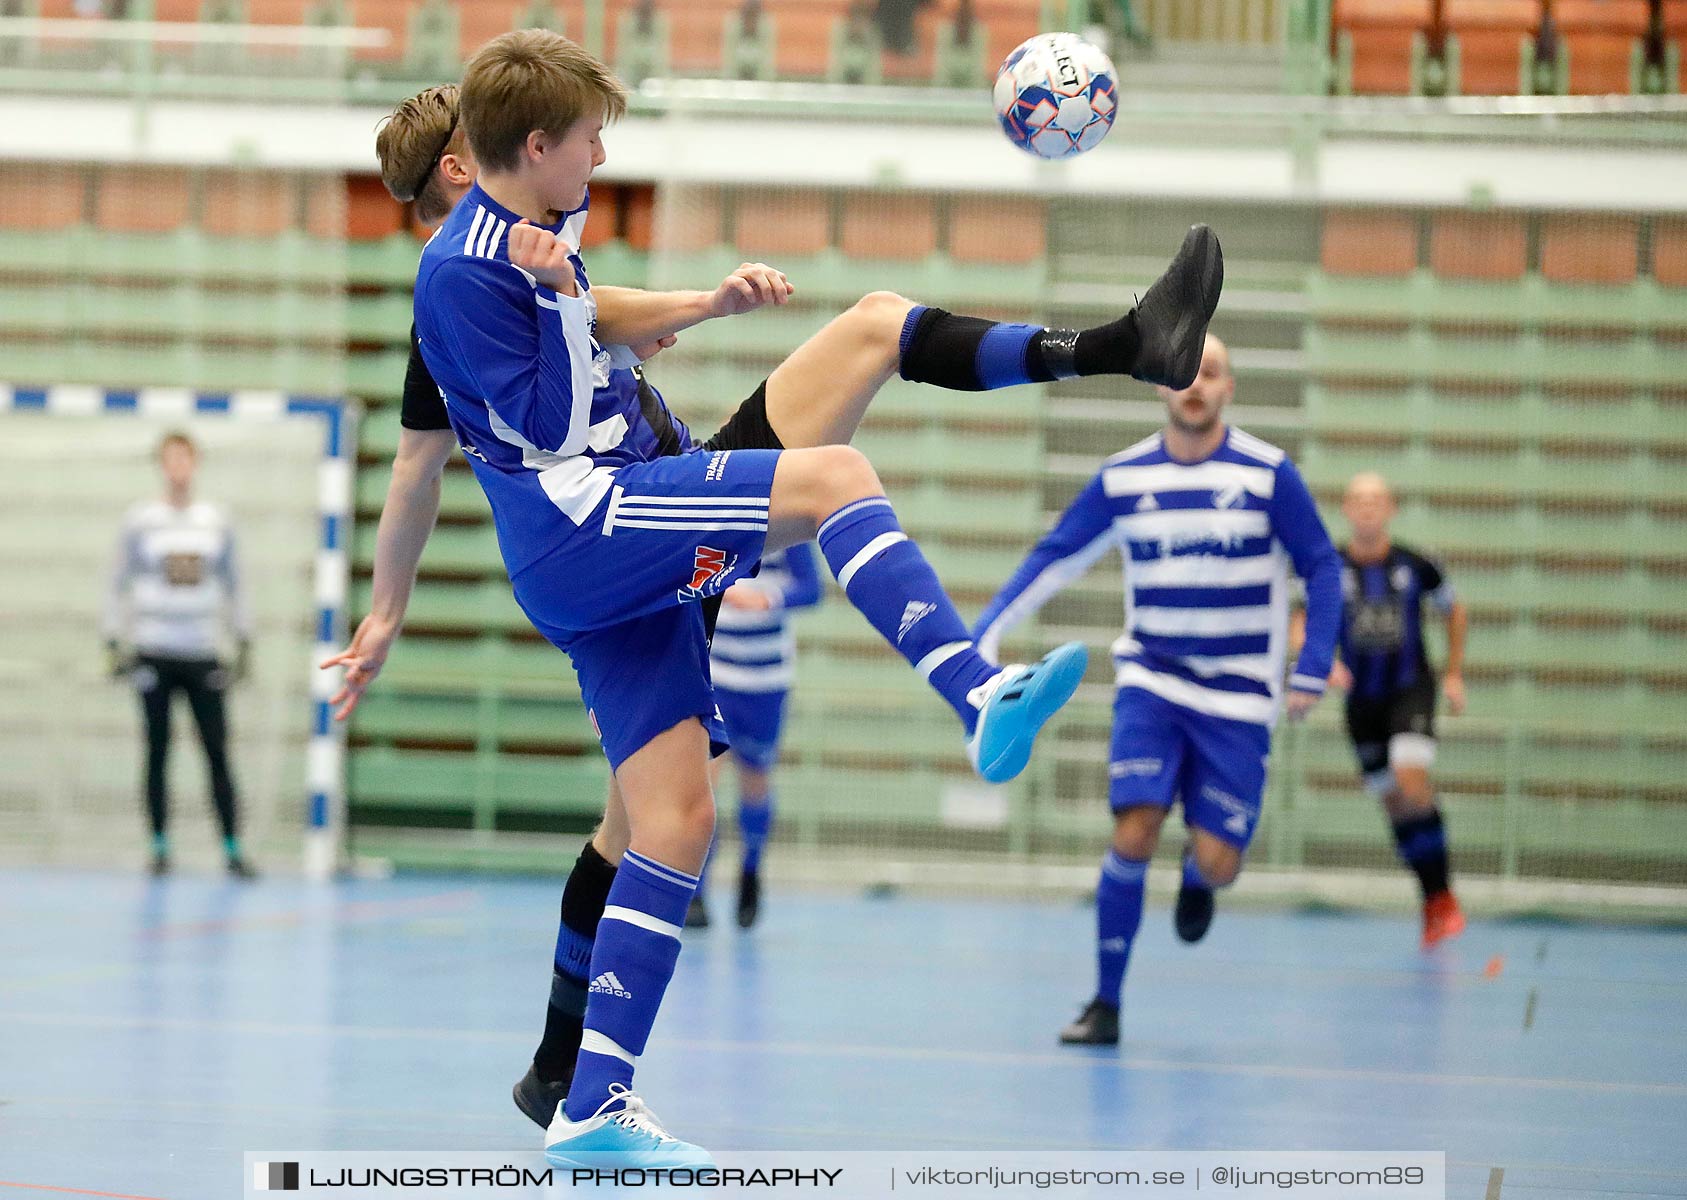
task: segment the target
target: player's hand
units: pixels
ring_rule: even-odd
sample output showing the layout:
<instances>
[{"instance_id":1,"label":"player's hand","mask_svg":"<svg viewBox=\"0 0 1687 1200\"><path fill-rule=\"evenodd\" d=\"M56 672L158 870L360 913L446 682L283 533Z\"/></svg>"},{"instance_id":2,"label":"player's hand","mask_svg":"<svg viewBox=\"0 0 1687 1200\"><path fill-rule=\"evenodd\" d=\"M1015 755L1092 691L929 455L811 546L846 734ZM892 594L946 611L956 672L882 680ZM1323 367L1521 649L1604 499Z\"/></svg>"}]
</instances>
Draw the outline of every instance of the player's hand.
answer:
<instances>
[{"instance_id":1,"label":"player's hand","mask_svg":"<svg viewBox=\"0 0 1687 1200\"><path fill-rule=\"evenodd\" d=\"M769 304L780 305L786 303L795 290L783 273L762 263L743 263L721 283L710 299L710 317L724 317L746 313Z\"/></svg>"},{"instance_id":2,"label":"player's hand","mask_svg":"<svg viewBox=\"0 0 1687 1200\"><path fill-rule=\"evenodd\" d=\"M767 612L773 607L771 598L762 590L743 582L732 584L723 594L723 602L726 606L744 611L757 612Z\"/></svg>"},{"instance_id":3,"label":"player's hand","mask_svg":"<svg viewBox=\"0 0 1687 1200\"><path fill-rule=\"evenodd\" d=\"M1447 702L1450 715L1459 716L1465 711L1467 698L1465 684L1461 673L1452 673L1445 676L1442 683L1442 692Z\"/></svg>"},{"instance_id":4,"label":"player's hand","mask_svg":"<svg viewBox=\"0 0 1687 1200\"><path fill-rule=\"evenodd\" d=\"M573 297L578 295L577 282L573 265L569 257L574 250L549 230L534 226L523 217L508 233L509 262L530 274L541 284L561 294Z\"/></svg>"},{"instance_id":5,"label":"player's hand","mask_svg":"<svg viewBox=\"0 0 1687 1200\"><path fill-rule=\"evenodd\" d=\"M1345 692L1351 691L1354 680L1351 670L1345 663L1338 660L1333 665L1328 678L1329 687Z\"/></svg>"},{"instance_id":6,"label":"player's hand","mask_svg":"<svg viewBox=\"0 0 1687 1200\"><path fill-rule=\"evenodd\" d=\"M380 672L399 631L397 624L371 614L360 623L349 645L344 651L325 660L320 664L321 670L343 665L347 669L341 687L329 700L330 707L339 706L335 714L335 720L343 721L354 711L366 690Z\"/></svg>"},{"instance_id":7,"label":"player's hand","mask_svg":"<svg viewBox=\"0 0 1687 1200\"><path fill-rule=\"evenodd\" d=\"M648 361L662 350L673 346L678 341L675 335L669 334L650 342L643 343L629 347L641 362Z\"/></svg>"},{"instance_id":8,"label":"player's hand","mask_svg":"<svg viewBox=\"0 0 1687 1200\"><path fill-rule=\"evenodd\" d=\"M1321 693L1290 689L1286 699L1286 710L1288 718L1291 722L1302 722L1323 697Z\"/></svg>"}]
</instances>

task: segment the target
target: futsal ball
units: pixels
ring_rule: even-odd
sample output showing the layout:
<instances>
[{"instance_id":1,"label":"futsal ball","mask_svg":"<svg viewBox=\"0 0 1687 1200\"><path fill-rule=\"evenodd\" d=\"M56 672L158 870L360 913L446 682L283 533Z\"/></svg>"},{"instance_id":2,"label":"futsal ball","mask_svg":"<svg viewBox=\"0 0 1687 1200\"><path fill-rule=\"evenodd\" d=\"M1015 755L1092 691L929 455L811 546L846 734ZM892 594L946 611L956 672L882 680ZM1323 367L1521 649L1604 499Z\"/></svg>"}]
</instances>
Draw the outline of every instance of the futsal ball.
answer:
<instances>
[{"instance_id":1,"label":"futsal ball","mask_svg":"<svg viewBox=\"0 0 1687 1200\"><path fill-rule=\"evenodd\" d=\"M1081 153L1097 146L1112 126L1117 105L1116 70L1108 56L1097 47L1072 33L1045 33L1026 40L1008 55L998 72L992 93L996 112L1008 139L1025 151L1046 159L1060 159Z\"/></svg>"}]
</instances>

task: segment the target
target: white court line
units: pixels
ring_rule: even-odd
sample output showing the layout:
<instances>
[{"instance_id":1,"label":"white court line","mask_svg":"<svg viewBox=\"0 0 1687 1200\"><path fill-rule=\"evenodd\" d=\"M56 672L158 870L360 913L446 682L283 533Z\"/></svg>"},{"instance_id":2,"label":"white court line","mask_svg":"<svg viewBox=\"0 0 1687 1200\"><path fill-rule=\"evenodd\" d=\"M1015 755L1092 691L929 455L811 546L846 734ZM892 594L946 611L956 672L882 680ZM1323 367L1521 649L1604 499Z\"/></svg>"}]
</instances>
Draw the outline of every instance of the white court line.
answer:
<instances>
[{"instance_id":1,"label":"white court line","mask_svg":"<svg viewBox=\"0 0 1687 1200\"><path fill-rule=\"evenodd\" d=\"M1121 1069L1140 1072L1179 1073L1455 1087L1501 1087L1538 1090L1687 1097L1687 1084L1424 1073L1352 1068L1307 1067L1283 1064L1247 1064L1132 1057L1114 1059ZM0 1009L0 1020L36 1025L118 1029L174 1030L295 1036L327 1036L369 1040L418 1039L526 1043L532 1039L524 1034L438 1028L374 1027L54 1014ZM953 1062L999 1066L1033 1066L1089 1070L1099 1061L1092 1056L1074 1054L995 1052L803 1042L763 1042L698 1039L659 1039L662 1047L692 1052L754 1054L802 1057Z\"/></svg>"}]
</instances>

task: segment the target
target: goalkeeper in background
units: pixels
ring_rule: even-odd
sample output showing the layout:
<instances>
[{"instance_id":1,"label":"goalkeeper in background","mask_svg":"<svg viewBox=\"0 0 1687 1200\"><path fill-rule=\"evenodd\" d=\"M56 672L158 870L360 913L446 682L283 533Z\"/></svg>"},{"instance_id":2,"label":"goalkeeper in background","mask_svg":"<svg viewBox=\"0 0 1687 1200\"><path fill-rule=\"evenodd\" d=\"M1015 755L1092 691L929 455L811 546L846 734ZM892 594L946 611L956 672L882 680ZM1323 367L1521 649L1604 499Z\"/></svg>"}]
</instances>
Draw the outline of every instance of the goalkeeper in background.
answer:
<instances>
[{"instance_id":1,"label":"goalkeeper in background","mask_svg":"<svg viewBox=\"0 0 1687 1200\"><path fill-rule=\"evenodd\" d=\"M160 441L157 457L165 480L165 496L133 505L124 518L102 622L113 677L127 677L139 694L146 734L145 793L152 831L152 875L161 876L170 872L167 783L172 699L178 690L186 696L203 744L229 875L244 880L256 875L242 855L237 829L236 792L227 758L224 692L246 674L251 626L237 569L235 534L227 516L219 507L193 498L193 481L198 463L198 447L185 433L171 432ZM238 648L230 665L219 659L219 639L225 618Z\"/></svg>"}]
</instances>

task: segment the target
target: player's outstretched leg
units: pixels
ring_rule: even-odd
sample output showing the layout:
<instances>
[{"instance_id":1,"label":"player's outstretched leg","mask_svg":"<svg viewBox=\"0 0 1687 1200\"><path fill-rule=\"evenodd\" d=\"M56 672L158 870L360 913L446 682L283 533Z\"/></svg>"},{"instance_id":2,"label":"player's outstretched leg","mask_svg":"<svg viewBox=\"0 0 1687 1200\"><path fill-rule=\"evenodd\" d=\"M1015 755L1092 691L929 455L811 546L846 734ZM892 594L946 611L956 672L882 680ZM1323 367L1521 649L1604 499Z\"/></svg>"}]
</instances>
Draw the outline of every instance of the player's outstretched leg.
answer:
<instances>
[{"instance_id":1,"label":"player's outstretched leg","mask_svg":"<svg viewBox=\"0 0 1687 1200\"><path fill-rule=\"evenodd\" d=\"M563 1166L612 1162L621 1167L669 1167L713 1165L706 1151L670 1136L630 1086L679 954L681 925L713 832L714 810L707 770L709 736L697 719L688 719L654 737L619 765L616 774L631 825L631 841L612 882L592 950L587 1004L576 1071L564 1103L550 1123L545 1140L547 1160Z\"/></svg>"},{"instance_id":2,"label":"player's outstretched leg","mask_svg":"<svg viewBox=\"0 0 1687 1200\"><path fill-rule=\"evenodd\" d=\"M1197 375L1207 328L1222 291L1223 260L1218 238L1208 226L1193 226L1176 257L1134 309L1110 323L1087 330L1060 330L954 314L886 292L869 294L793 352L768 378L766 396L768 422L785 449L849 443L877 391L893 376L959 390L982 390L1089 375L1126 375L1181 390Z\"/></svg>"},{"instance_id":3,"label":"player's outstretched leg","mask_svg":"<svg viewBox=\"0 0 1687 1200\"><path fill-rule=\"evenodd\" d=\"M1014 778L1026 765L1036 733L1078 688L1088 658L1083 643L1069 642L1035 664L997 668L977 653L966 627L918 546L905 535L872 467L859 452L841 445L785 452L779 459L772 494L769 545L775 547L815 537L827 562L853 605L952 707L964 727L969 758L980 775L992 783Z\"/></svg>"}]
</instances>

